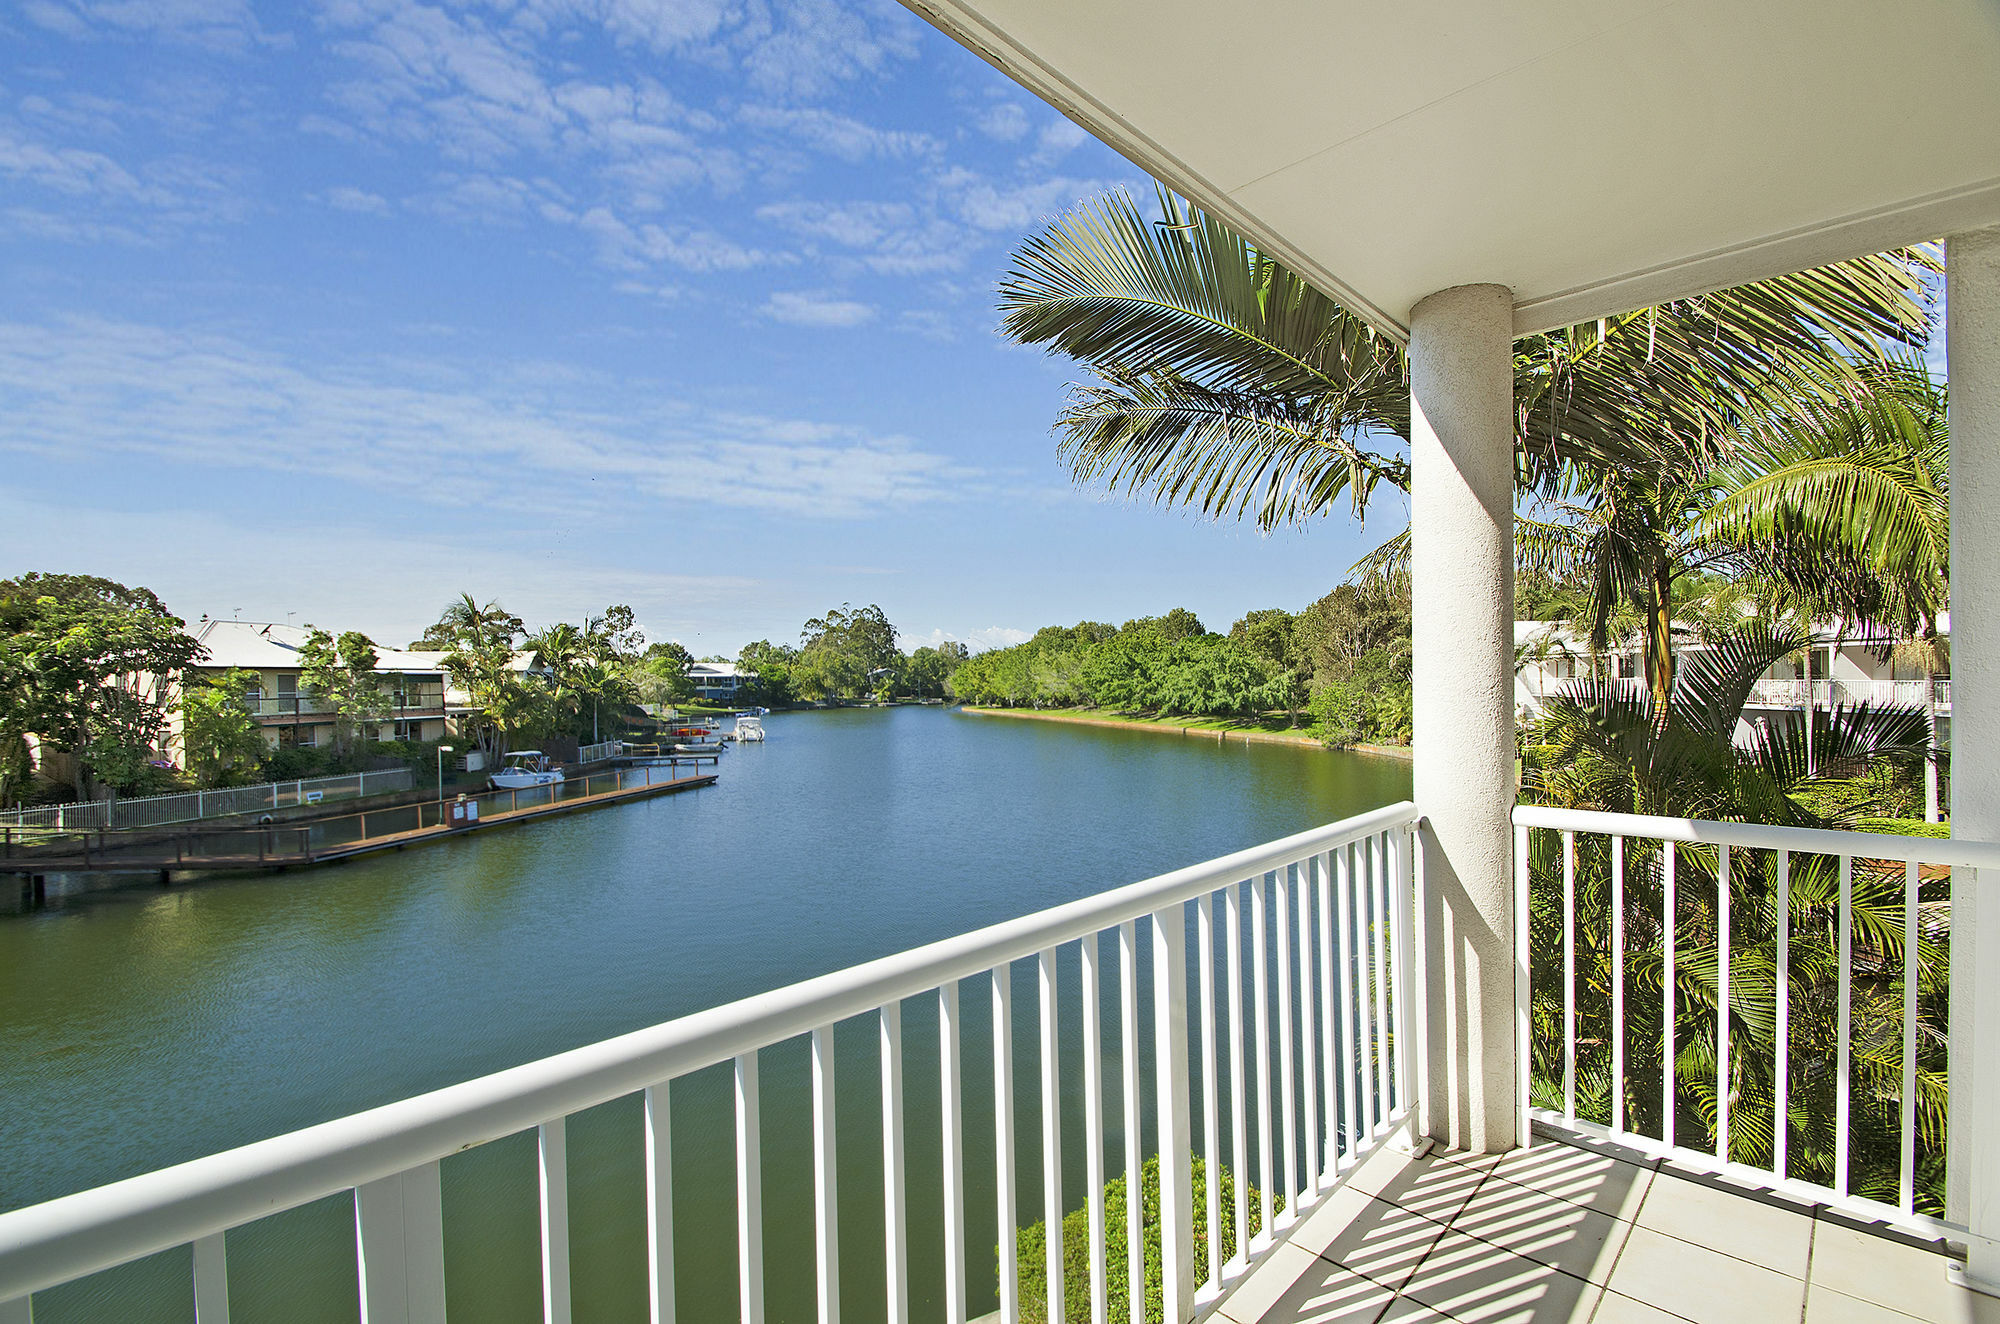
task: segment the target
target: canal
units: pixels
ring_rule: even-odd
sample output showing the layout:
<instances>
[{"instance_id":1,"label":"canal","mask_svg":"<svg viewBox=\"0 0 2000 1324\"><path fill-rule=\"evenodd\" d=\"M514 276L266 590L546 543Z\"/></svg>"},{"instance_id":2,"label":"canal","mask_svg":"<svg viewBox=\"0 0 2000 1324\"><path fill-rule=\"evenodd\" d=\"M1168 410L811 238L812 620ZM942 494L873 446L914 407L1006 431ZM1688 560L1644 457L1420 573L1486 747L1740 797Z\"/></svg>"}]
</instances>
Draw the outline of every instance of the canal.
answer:
<instances>
[{"instance_id":1,"label":"canal","mask_svg":"<svg viewBox=\"0 0 2000 1324\"><path fill-rule=\"evenodd\" d=\"M429 1090L1178 867L1408 796L1408 764L1378 757L900 708L772 715L768 743L728 751L718 786L308 872L196 879L171 887L58 890L44 910L0 918L0 1209L16 1208ZM472 1150L445 1163L448 1298L456 1320L539 1319L533 1135ZM637 1320L646 1314L638 1105L627 1098L570 1120L574 1288L577 1320ZM735 1316L733 1186L727 1075L710 1070L675 1085L676 1220L683 1319ZM230 1234L233 1321L354 1320L351 1201L331 1199ZM881 1159L874 1026L857 1019L837 1033L843 1303L853 1319L882 1310ZM769 1319L812 1318L811 1261L774 1248L810 1245L807 1058L802 1040L763 1054ZM912 1297L917 1319L940 1318L942 1242L934 1194L938 1164L936 1007L923 999L906 1006ZM986 999L966 997L968 1240L974 1314L993 1308L995 1239ZM37 1322L193 1319L184 1248L37 1298ZM1019 1067L1022 1217L1040 1208L1033 1071ZM1017 972L1017 1062L1033 1063L1032 972ZM1070 1207L1083 1198L1081 1150L1064 1155Z\"/></svg>"}]
</instances>

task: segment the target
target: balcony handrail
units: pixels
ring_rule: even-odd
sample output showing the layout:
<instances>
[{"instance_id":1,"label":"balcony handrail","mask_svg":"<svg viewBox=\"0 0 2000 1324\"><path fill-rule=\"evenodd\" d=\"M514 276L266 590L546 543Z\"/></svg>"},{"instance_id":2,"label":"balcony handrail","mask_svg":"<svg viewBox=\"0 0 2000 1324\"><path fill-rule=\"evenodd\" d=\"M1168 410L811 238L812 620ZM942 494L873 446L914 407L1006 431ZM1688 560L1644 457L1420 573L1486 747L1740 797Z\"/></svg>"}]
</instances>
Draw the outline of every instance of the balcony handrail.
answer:
<instances>
[{"instance_id":1,"label":"balcony handrail","mask_svg":"<svg viewBox=\"0 0 2000 1324\"><path fill-rule=\"evenodd\" d=\"M1610 835L1810 854L1837 855L2000 871L2000 844L1956 838L1907 837L1887 834L1703 820L1536 806L1517 806L1512 819L1517 827L1556 829Z\"/></svg>"},{"instance_id":2,"label":"balcony handrail","mask_svg":"<svg viewBox=\"0 0 2000 1324\"><path fill-rule=\"evenodd\" d=\"M1417 822L1417 806L1406 801L1012 920L833 972L438 1090L0 1215L0 1304L400 1173L862 1014L922 995L1273 871Z\"/></svg>"}]
</instances>

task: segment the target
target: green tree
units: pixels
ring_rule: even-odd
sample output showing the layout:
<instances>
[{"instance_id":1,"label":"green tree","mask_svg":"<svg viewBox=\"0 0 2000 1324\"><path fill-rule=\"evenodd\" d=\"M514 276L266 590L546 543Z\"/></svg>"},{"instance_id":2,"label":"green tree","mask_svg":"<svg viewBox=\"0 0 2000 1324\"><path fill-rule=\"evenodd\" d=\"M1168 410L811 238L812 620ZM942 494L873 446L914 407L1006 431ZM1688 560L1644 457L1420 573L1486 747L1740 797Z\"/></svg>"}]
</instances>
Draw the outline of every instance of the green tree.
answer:
<instances>
[{"instance_id":1,"label":"green tree","mask_svg":"<svg viewBox=\"0 0 2000 1324\"><path fill-rule=\"evenodd\" d=\"M696 691L689 670L694 664L693 654L678 642L664 641L651 644L629 670L629 677L641 701L652 704L674 706L690 701Z\"/></svg>"},{"instance_id":2,"label":"green tree","mask_svg":"<svg viewBox=\"0 0 2000 1324\"><path fill-rule=\"evenodd\" d=\"M740 671L757 677L747 687L746 695L767 706L781 706L789 704L799 697L792 678L799 659L799 650L789 645L774 644L767 640L759 640L745 646L738 655L737 664Z\"/></svg>"},{"instance_id":3,"label":"green tree","mask_svg":"<svg viewBox=\"0 0 2000 1324\"><path fill-rule=\"evenodd\" d=\"M212 788L246 784L253 780L267 753L265 739L249 708L248 693L260 687L261 678L253 671L236 668L190 680L179 697L185 769L199 787Z\"/></svg>"},{"instance_id":4,"label":"green tree","mask_svg":"<svg viewBox=\"0 0 2000 1324\"><path fill-rule=\"evenodd\" d=\"M897 632L878 605L857 608L844 604L804 624L798 656L792 668L792 684L797 693L806 699L855 698L872 693L882 672L894 672L902 657L896 646Z\"/></svg>"},{"instance_id":5,"label":"green tree","mask_svg":"<svg viewBox=\"0 0 2000 1324\"><path fill-rule=\"evenodd\" d=\"M381 657L372 641L358 631L345 631L336 637L324 629L308 626L308 637L300 651L300 688L329 706L334 716L334 751L337 758L346 756L357 737L386 719L392 706L377 671Z\"/></svg>"},{"instance_id":6,"label":"green tree","mask_svg":"<svg viewBox=\"0 0 2000 1324\"><path fill-rule=\"evenodd\" d=\"M1299 711L1309 698L1312 663L1300 641L1295 616L1280 607L1251 611L1232 626L1230 634L1264 664L1271 677L1278 704L1286 709L1292 726L1298 726Z\"/></svg>"},{"instance_id":7,"label":"green tree","mask_svg":"<svg viewBox=\"0 0 2000 1324\"><path fill-rule=\"evenodd\" d=\"M905 683L912 696L922 698L942 698L952 694L952 678L970 654L965 644L955 641L947 641L937 647L923 646L912 652L904 669Z\"/></svg>"},{"instance_id":8,"label":"green tree","mask_svg":"<svg viewBox=\"0 0 2000 1324\"><path fill-rule=\"evenodd\" d=\"M469 733L489 757L496 758L508 749L514 733L531 728L541 719L542 689L530 683L514 666L517 644L525 633L522 619L507 612L496 600L482 606L468 593L450 604L419 642L428 648L444 652L443 665L454 686L465 692L479 714L467 720L473 729Z\"/></svg>"},{"instance_id":9,"label":"green tree","mask_svg":"<svg viewBox=\"0 0 2000 1324\"><path fill-rule=\"evenodd\" d=\"M26 732L72 757L76 797L90 800L102 786L123 792L142 786L166 734L172 696L185 670L206 653L154 593L97 577L36 572L0 582L0 624L9 640L0 681L0 699L10 710L0 722L0 734Z\"/></svg>"}]
</instances>

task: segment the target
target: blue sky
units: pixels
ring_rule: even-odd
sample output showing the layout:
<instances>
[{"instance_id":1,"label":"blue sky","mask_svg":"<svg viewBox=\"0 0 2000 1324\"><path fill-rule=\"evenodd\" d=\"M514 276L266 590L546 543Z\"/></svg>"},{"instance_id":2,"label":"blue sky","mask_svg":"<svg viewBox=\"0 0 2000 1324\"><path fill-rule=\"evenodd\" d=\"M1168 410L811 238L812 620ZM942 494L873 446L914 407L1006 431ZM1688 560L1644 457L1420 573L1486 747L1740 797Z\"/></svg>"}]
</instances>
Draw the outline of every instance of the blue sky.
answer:
<instances>
[{"instance_id":1,"label":"blue sky","mask_svg":"<svg viewBox=\"0 0 2000 1324\"><path fill-rule=\"evenodd\" d=\"M0 16L0 518L9 530L0 570L78 569L156 588L180 614L311 621L403 643L460 590L498 599L535 624L629 602L651 635L730 655L751 638L791 639L804 619L842 601L881 603L910 647L942 637L1001 644L1045 624L1193 608L1215 629L1254 606L1303 606L1405 515L1389 493L1365 534L1344 516L1276 537L1103 498L1069 483L1048 431L1074 370L997 338L993 290L1017 241L1069 206L1111 187L1151 190L1139 171L896 5L868 0L504 0L459 4L350 0L283 8L220 0L29 0Z\"/></svg>"}]
</instances>

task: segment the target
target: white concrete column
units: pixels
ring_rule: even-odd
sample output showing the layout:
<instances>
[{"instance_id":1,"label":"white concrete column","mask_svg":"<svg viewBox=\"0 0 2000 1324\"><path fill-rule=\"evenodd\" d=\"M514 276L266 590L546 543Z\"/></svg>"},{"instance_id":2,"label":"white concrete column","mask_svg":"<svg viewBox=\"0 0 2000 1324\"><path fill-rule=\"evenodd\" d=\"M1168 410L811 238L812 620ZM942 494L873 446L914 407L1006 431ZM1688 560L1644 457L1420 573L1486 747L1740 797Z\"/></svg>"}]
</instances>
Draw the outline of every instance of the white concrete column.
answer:
<instances>
[{"instance_id":1,"label":"white concrete column","mask_svg":"<svg viewBox=\"0 0 2000 1324\"><path fill-rule=\"evenodd\" d=\"M1951 521L1953 705L1951 743L1954 751L2000 749L2000 523L1993 515L2000 507L2000 228L1953 236L1946 244L1946 341L1951 449ZM2000 880L1954 869L1952 888L1950 1095L1947 1216L1989 1236L2000 1236L2000 974L2000 906L1978 904L1977 888L2000 885ZM2000 759L1967 756L1953 760L1951 835L1982 841L2000 841ZM1984 1284L2000 1284L2000 1256L1974 1239L1970 1270Z\"/></svg>"},{"instance_id":2,"label":"white concrete column","mask_svg":"<svg viewBox=\"0 0 2000 1324\"><path fill-rule=\"evenodd\" d=\"M1512 657L1514 451L1511 293L1503 285L1481 284L1446 289L1421 301L1411 312L1414 769L1415 799L1426 820L1420 844L1427 897L1423 923L1429 1027L1425 1127L1429 1135L1456 1146L1492 1153L1522 1143L1517 1078L1515 933L1510 820L1516 792Z\"/></svg>"}]
</instances>

